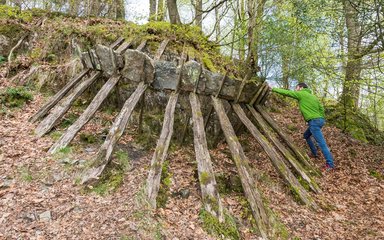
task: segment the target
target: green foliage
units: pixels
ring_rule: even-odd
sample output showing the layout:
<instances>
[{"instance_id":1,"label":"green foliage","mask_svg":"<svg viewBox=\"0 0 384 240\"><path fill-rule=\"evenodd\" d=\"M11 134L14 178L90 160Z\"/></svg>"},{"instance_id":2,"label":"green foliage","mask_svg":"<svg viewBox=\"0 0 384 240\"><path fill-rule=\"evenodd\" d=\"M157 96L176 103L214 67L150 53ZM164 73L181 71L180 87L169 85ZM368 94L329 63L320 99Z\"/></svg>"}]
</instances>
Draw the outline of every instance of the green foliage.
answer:
<instances>
[{"instance_id":1,"label":"green foliage","mask_svg":"<svg viewBox=\"0 0 384 240\"><path fill-rule=\"evenodd\" d=\"M96 143L98 140L98 138L94 135L90 133L81 133L80 136L80 140L86 143L93 144L91 143Z\"/></svg>"},{"instance_id":2,"label":"green foliage","mask_svg":"<svg viewBox=\"0 0 384 240\"><path fill-rule=\"evenodd\" d=\"M116 190L123 183L126 170L130 167L130 160L128 154L124 151L118 150L120 151L115 152L114 156L117 160L117 164L110 164L105 171L98 182L93 186L89 187L91 191L103 196L112 192Z\"/></svg>"},{"instance_id":3,"label":"green foliage","mask_svg":"<svg viewBox=\"0 0 384 240\"><path fill-rule=\"evenodd\" d=\"M384 175L379 171L372 169L369 171L369 175L379 180L384 180Z\"/></svg>"},{"instance_id":4,"label":"green foliage","mask_svg":"<svg viewBox=\"0 0 384 240\"><path fill-rule=\"evenodd\" d=\"M342 105L335 105L331 106L325 106L326 112L326 117L328 122L335 125L339 128L348 133L354 138L364 142L369 142L375 144L382 144L384 141L384 132L379 131L375 128L370 120L365 115L358 111L353 112L349 111L346 112Z\"/></svg>"},{"instance_id":5,"label":"green foliage","mask_svg":"<svg viewBox=\"0 0 384 240\"><path fill-rule=\"evenodd\" d=\"M163 208L165 207L168 200L169 195L169 191L171 183L172 174L169 171L169 161L165 161L162 166L161 180L158 195L156 201L158 207Z\"/></svg>"},{"instance_id":6,"label":"green foliage","mask_svg":"<svg viewBox=\"0 0 384 240\"><path fill-rule=\"evenodd\" d=\"M31 182L33 179L33 177L30 171L27 167L21 167L19 170L20 176L23 181L27 182Z\"/></svg>"},{"instance_id":7,"label":"green foliage","mask_svg":"<svg viewBox=\"0 0 384 240\"><path fill-rule=\"evenodd\" d=\"M230 176L223 174L217 174L215 177L217 184L217 188L219 193L222 194L226 194L234 192L235 193L243 193L243 190L240 178L238 175L230 175Z\"/></svg>"},{"instance_id":8,"label":"green foliage","mask_svg":"<svg viewBox=\"0 0 384 240\"><path fill-rule=\"evenodd\" d=\"M24 87L8 87L8 88L2 91L0 91L0 104L10 108L21 107L27 102L33 100L33 95Z\"/></svg>"},{"instance_id":9,"label":"green foliage","mask_svg":"<svg viewBox=\"0 0 384 240\"><path fill-rule=\"evenodd\" d=\"M200 212L199 216L202 222L202 228L210 234L214 235L221 239L240 239L240 234L237 227L235 219L226 212L224 214L224 222L222 223L219 222L218 218L217 218L204 209L203 208Z\"/></svg>"},{"instance_id":10,"label":"green foliage","mask_svg":"<svg viewBox=\"0 0 384 240\"><path fill-rule=\"evenodd\" d=\"M62 121L60 125L61 128L65 128L71 125L75 122L78 117L78 115L74 113L70 113L66 115Z\"/></svg>"},{"instance_id":11,"label":"green foliage","mask_svg":"<svg viewBox=\"0 0 384 240\"><path fill-rule=\"evenodd\" d=\"M6 60L6 58L4 56L0 55L0 65L4 63Z\"/></svg>"}]
</instances>

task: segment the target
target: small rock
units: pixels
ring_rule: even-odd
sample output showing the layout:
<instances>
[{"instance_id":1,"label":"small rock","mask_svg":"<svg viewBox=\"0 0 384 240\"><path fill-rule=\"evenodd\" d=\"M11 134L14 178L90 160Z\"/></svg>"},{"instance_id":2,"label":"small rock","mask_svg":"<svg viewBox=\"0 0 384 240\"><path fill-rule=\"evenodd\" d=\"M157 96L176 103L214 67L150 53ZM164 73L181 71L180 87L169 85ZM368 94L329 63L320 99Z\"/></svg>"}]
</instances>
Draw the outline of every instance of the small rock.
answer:
<instances>
[{"instance_id":1,"label":"small rock","mask_svg":"<svg viewBox=\"0 0 384 240\"><path fill-rule=\"evenodd\" d=\"M190 193L189 189L182 189L179 191L179 195L183 198L188 198L190 194Z\"/></svg>"},{"instance_id":2,"label":"small rock","mask_svg":"<svg viewBox=\"0 0 384 240\"><path fill-rule=\"evenodd\" d=\"M96 149L91 147L87 147L86 149L85 147L85 152L89 153L93 153L97 150Z\"/></svg>"},{"instance_id":3,"label":"small rock","mask_svg":"<svg viewBox=\"0 0 384 240\"><path fill-rule=\"evenodd\" d=\"M65 158L60 160L59 159L59 163L66 164L71 164L72 162L69 158Z\"/></svg>"},{"instance_id":4,"label":"small rock","mask_svg":"<svg viewBox=\"0 0 384 240\"><path fill-rule=\"evenodd\" d=\"M40 214L39 215L39 219L42 221L50 221L51 219L51 213L50 211L46 211Z\"/></svg>"},{"instance_id":5,"label":"small rock","mask_svg":"<svg viewBox=\"0 0 384 240\"><path fill-rule=\"evenodd\" d=\"M133 231L137 231L138 229L138 228L135 223L131 222L130 224L129 222L129 228Z\"/></svg>"}]
</instances>

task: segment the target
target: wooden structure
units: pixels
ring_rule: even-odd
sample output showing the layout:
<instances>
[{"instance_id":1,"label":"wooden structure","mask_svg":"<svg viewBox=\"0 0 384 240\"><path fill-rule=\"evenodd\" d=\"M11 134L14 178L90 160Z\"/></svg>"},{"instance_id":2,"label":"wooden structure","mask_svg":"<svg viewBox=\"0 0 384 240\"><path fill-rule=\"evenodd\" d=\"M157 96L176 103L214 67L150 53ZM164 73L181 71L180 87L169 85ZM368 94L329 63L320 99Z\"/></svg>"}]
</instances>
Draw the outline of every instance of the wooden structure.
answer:
<instances>
[{"instance_id":1,"label":"wooden structure","mask_svg":"<svg viewBox=\"0 0 384 240\"><path fill-rule=\"evenodd\" d=\"M317 193L321 191L311 177L311 173L316 172L306 156L298 150L268 114L262 106L267 99L269 92L268 84L250 82L245 79L239 80L230 78L227 73L223 74L210 72L196 61L186 61L187 57L184 53L177 61L172 62L161 60L170 40L165 39L154 54L146 53L146 40L133 49L133 44L120 38L109 47L99 45L93 50L82 53L82 61L84 69L42 107L29 121L35 122L42 119L35 132L40 137L47 133L57 125L76 99L102 75L108 79L76 122L72 124L48 152L53 153L67 146L86 123L90 120L113 89L121 90L127 82L136 89L126 100L115 120L91 167L83 174L82 184L91 184L99 178L110 161L114 148L123 134L135 107L147 91L171 91L165 111L162 129L152 159L147 181L147 194L149 202L155 209L156 199L159 189L162 166L165 161L173 132L175 110L180 94L188 94L192 111L189 115L192 120L195 151L202 197L204 208L223 222L223 205L216 187L216 182L206 139L205 130L211 115L215 113L218 118L227 143L239 173L242 185L262 237L266 238L273 237L271 218L268 214L257 186L253 171L237 137L223 104L232 109L268 155L273 165L286 184L303 203L315 210L318 206L296 177L303 179L313 192ZM211 97L212 103L204 120L199 96ZM247 116L244 109L250 112L256 125ZM142 108L140 115L144 114Z\"/></svg>"}]
</instances>

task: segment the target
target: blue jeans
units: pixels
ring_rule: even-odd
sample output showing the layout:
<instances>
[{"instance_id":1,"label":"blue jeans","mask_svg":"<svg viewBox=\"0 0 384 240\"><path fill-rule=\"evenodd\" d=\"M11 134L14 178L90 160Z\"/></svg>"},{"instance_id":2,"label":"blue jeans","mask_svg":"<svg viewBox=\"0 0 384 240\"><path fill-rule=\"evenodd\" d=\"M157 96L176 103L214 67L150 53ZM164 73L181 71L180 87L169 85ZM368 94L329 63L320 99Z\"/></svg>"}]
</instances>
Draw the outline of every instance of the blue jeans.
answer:
<instances>
[{"instance_id":1,"label":"blue jeans","mask_svg":"<svg viewBox=\"0 0 384 240\"><path fill-rule=\"evenodd\" d=\"M320 129L324 126L325 122L324 118L317 118L309 121L308 122L308 127L306 131L304 133L304 138L309 146L313 155L317 156L317 151L316 147L311 139L311 135L312 136L314 137L324 156L328 165L333 168L334 166L333 157L327 145L324 137Z\"/></svg>"}]
</instances>

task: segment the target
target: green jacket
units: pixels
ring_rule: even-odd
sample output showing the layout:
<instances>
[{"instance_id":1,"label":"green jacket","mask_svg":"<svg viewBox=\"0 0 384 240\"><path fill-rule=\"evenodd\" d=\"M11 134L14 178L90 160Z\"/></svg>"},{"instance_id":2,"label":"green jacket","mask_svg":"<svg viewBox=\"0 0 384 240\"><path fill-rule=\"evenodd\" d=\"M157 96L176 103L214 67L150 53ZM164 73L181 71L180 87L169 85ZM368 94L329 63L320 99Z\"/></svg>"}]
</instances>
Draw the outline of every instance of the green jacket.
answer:
<instances>
[{"instance_id":1,"label":"green jacket","mask_svg":"<svg viewBox=\"0 0 384 240\"><path fill-rule=\"evenodd\" d=\"M272 91L280 94L286 96L293 98L299 101L299 107L302 114L304 118L307 122L310 120L317 118L325 118L324 108L316 96L312 94L311 90L307 88L304 88L299 91L295 91L277 88L273 88Z\"/></svg>"}]
</instances>

